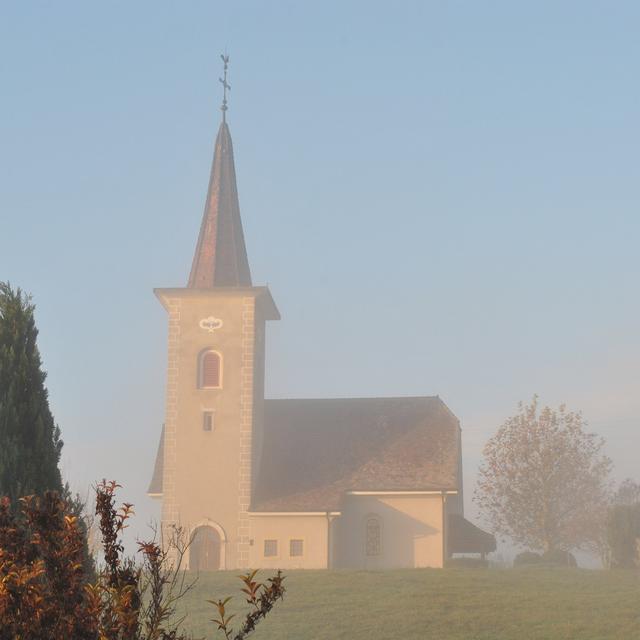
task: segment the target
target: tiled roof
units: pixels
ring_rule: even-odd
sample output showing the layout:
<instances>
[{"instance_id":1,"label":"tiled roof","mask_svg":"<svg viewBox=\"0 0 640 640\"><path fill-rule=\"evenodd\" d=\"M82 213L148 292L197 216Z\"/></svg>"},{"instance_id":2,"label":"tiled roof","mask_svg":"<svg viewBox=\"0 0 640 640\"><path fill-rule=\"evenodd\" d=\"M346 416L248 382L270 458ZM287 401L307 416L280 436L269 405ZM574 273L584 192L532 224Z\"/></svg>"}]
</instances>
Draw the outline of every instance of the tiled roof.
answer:
<instances>
[{"instance_id":1,"label":"tiled roof","mask_svg":"<svg viewBox=\"0 0 640 640\"><path fill-rule=\"evenodd\" d=\"M157 450L156 457L152 479L147 492L150 495L161 495L163 491L163 477L164 439L165 429L163 424L160 439Z\"/></svg>"},{"instance_id":2,"label":"tiled roof","mask_svg":"<svg viewBox=\"0 0 640 640\"><path fill-rule=\"evenodd\" d=\"M462 516L458 514L450 514L448 521L448 549L449 553L481 553L485 554L495 551L497 547L494 535L484 531L467 520Z\"/></svg>"},{"instance_id":3,"label":"tiled roof","mask_svg":"<svg viewBox=\"0 0 640 640\"><path fill-rule=\"evenodd\" d=\"M415 491L459 489L459 422L439 397L409 397L401 398L265 400L264 439L261 464L251 511L323 511L339 509L342 496L346 491ZM149 493L162 493L162 446L161 442Z\"/></svg>"},{"instance_id":4,"label":"tiled roof","mask_svg":"<svg viewBox=\"0 0 640 640\"><path fill-rule=\"evenodd\" d=\"M253 511L322 511L339 509L342 495L347 491L458 490L459 422L438 397L409 397L402 398L267 400L265 404L265 428L261 467L252 507Z\"/></svg>"},{"instance_id":5,"label":"tiled roof","mask_svg":"<svg viewBox=\"0 0 640 640\"><path fill-rule=\"evenodd\" d=\"M227 123L222 121L216 139L214 156L205 208L188 284L190 288L211 288L221 286L251 286L251 278L240 214L235 172L232 141Z\"/></svg>"}]
</instances>

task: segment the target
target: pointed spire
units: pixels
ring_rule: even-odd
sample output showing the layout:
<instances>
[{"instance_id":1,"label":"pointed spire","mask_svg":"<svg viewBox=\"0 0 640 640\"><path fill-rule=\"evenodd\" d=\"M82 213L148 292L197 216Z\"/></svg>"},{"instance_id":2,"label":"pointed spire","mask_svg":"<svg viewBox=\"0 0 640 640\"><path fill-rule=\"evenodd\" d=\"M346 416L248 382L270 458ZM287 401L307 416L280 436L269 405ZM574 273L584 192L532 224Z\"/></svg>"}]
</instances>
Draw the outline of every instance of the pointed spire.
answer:
<instances>
[{"instance_id":1,"label":"pointed spire","mask_svg":"<svg viewBox=\"0 0 640 640\"><path fill-rule=\"evenodd\" d=\"M231 136L225 117L227 107L226 92L229 87L226 81L226 69L228 62L228 56L222 56L225 65L224 86L224 98L222 107L223 117L216 139L214 156L205 208L188 284L188 288L211 288L219 286L251 286L251 278L240 215Z\"/></svg>"}]
</instances>

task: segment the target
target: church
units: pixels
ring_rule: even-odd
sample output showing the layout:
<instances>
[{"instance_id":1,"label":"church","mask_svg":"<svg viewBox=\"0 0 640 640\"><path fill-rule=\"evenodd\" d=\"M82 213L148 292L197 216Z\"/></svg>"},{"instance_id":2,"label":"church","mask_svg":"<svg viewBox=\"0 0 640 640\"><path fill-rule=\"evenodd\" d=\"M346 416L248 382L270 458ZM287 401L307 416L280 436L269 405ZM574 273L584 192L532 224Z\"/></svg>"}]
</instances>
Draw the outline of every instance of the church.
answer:
<instances>
[{"instance_id":1,"label":"church","mask_svg":"<svg viewBox=\"0 0 640 640\"><path fill-rule=\"evenodd\" d=\"M269 288L252 284L240 213L231 136L226 119L227 82L203 217L187 287L155 289L155 294L168 314L168 356L165 418L148 495L162 500L161 516L163 532L173 525L181 526L191 541L184 561L190 570L283 569L441 567L451 555L495 551L495 539L464 519L460 421L438 396L381 398L271 399L264 398L266 323L281 318Z\"/></svg>"}]
</instances>

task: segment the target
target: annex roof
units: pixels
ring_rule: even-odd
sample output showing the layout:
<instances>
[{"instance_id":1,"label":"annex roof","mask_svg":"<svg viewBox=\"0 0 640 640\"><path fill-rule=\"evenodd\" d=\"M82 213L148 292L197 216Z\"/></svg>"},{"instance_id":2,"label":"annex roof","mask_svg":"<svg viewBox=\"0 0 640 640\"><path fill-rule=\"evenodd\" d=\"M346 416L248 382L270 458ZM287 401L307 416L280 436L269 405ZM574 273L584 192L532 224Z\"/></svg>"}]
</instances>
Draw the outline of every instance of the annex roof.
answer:
<instances>
[{"instance_id":1,"label":"annex roof","mask_svg":"<svg viewBox=\"0 0 640 640\"><path fill-rule=\"evenodd\" d=\"M251 510L261 512L305 511L338 511L343 494L349 491L443 491L459 489L459 422L439 397L403 397L397 398L311 399L265 399L264 434L262 455ZM162 443L159 448L149 494L162 494Z\"/></svg>"},{"instance_id":2,"label":"annex roof","mask_svg":"<svg viewBox=\"0 0 640 640\"><path fill-rule=\"evenodd\" d=\"M459 422L439 397L403 397L399 398L308 399L265 400L265 426L262 459L252 507L252 511L318 511L337 510L346 491L399 491L458 490Z\"/></svg>"}]
</instances>

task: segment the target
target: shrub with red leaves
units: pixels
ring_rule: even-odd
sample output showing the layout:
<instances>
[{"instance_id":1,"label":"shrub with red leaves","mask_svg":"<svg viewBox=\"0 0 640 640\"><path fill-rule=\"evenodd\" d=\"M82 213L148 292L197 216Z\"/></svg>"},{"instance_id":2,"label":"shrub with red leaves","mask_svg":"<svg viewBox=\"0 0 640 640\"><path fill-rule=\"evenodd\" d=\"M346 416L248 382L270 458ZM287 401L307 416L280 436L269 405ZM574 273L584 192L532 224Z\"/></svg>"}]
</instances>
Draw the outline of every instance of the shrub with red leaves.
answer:
<instances>
[{"instance_id":1,"label":"shrub with red leaves","mask_svg":"<svg viewBox=\"0 0 640 640\"><path fill-rule=\"evenodd\" d=\"M133 511L132 505L115 506L116 483L104 481L97 486L96 508L103 545L104 565L94 582L88 580L84 565L84 542L83 529L69 504L55 492L22 498L18 509L12 509L8 498L0 498L0 640L187 640L188 636L178 628L183 621L175 616L176 604L192 587L194 583L187 583L180 565L188 546L181 543L181 532L177 529L168 545L177 561L169 562L169 553L154 541L139 543L142 565L125 557L121 535ZM251 608L235 635L229 625L231 617L226 615L225 606L229 599L210 601L219 611L218 628L228 640L244 640L285 594L280 571L263 585L255 580L256 571L241 577L244 585L243 592Z\"/></svg>"}]
</instances>

